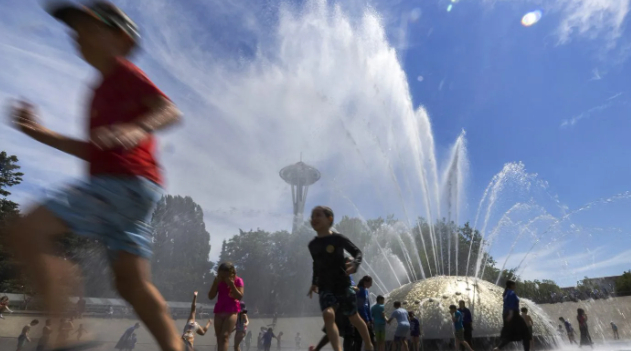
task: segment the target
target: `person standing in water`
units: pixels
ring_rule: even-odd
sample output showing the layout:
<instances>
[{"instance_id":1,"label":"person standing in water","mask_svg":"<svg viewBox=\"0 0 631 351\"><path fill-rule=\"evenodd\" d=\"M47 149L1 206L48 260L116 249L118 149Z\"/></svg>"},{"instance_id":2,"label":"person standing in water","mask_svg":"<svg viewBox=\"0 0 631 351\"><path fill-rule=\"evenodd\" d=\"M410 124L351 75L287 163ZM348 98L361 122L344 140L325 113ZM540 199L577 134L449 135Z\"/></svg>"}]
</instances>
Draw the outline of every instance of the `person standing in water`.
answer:
<instances>
[{"instance_id":1,"label":"person standing in water","mask_svg":"<svg viewBox=\"0 0 631 351\"><path fill-rule=\"evenodd\" d=\"M421 332L420 327L420 322L413 311L408 311L408 319L410 323L411 349L411 351L419 351L420 339Z\"/></svg>"},{"instance_id":2,"label":"person standing in water","mask_svg":"<svg viewBox=\"0 0 631 351\"><path fill-rule=\"evenodd\" d=\"M620 339L617 325L612 321L610 323L612 329L613 335L614 340L618 340Z\"/></svg>"},{"instance_id":3,"label":"person standing in water","mask_svg":"<svg viewBox=\"0 0 631 351\"><path fill-rule=\"evenodd\" d=\"M377 351L385 351L386 328L385 305L384 306L385 300L384 296L379 295L376 300L376 304L372 306L371 311L371 316L373 320L373 325L377 347Z\"/></svg>"},{"instance_id":4,"label":"person standing in water","mask_svg":"<svg viewBox=\"0 0 631 351\"><path fill-rule=\"evenodd\" d=\"M19 218L7 231L14 252L43 294L46 312L54 316L61 315L65 300L65 282L71 279L72 263L53 255L57 239L69 232L82 236L98 239L107 249L117 291L130 304L154 336L163 351L181 351L183 346L163 298L151 281L150 266L152 230L150 224L153 210L164 193L162 171L156 156L157 144L154 133L180 120L181 114L172 101L129 59L139 46L140 38L138 26L121 10L108 1L94 1L84 7L68 2L53 2L47 10L56 19L66 24L73 32L71 36L83 60L95 69L97 80L88 94L91 98L85 117L86 131L90 136L84 140L68 137L48 129L39 122L35 106L25 101L15 102L11 113L14 125L20 131L37 141L87 162L90 175L87 183L75 186L50 199ZM55 347L65 347L69 345L59 344Z\"/></svg>"},{"instance_id":5,"label":"person standing in water","mask_svg":"<svg viewBox=\"0 0 631 351\"><path fill-rule=\"evenodd\" d=\"M248 324L249 326L249 320L247 315L247 311L245 308L245 303L241 302L240 304L241 310L238 314L237 319L235 336L234 341L234 351L241 351L240 346L246 335ZM249 344L246 340L246 345L249 349ZM250 336L251 338L251 333Z\"/></svg>"},{"instance_id":6,"label":"person standing in water","mask_svg":"<svg viewBox=\"0 0 631 351\"><path fill-rule=\"evenodd\" d=\"M317 206L312 210L311 225L318 235L307 245L313 259L313 273L312 284L307 295L311 298L314 293L319 293L319 302L328 337L334 351L343 351L340 344L339 333L335 322L336 312L345 315L362 336L366 351L372 351L373 347L368 329L366 325L357 312L357 299L355 291L352 287L349 276L357 271L362 259L362 252L349 239L342 235L331 231L334 221L334 213L329 207ZM353 257L353 261L347 264L344 255L344 250Z\"/></svg>"},{"instance_id":7,"label":"person standing in water","mask_svg":"<svg viewBox=\"0 0 631 351\"><path fill-rule=\"evenodd\" d=\"M523 345L524 351L530 351L530 340L532 337L530 334L526 323L519 313L519 299L515 292L516 285L515 281L508 280L503 295L504 302L503 305L503 315L504 325L501 331L500 340L500 344L493 350L500 350L508 344L515 341L522 341Z\"/></svg>"},{"instance_id":8,"label":"person standing in water","mask_svg":"<svg viewBox=\"0 0 631 351\"><path fill-rule=\"evenodd\" d=\"M367 275L360 279L357 285L357 289L356 293L357 299L357 307L359 315L366 324L372 341L374 342L372 323L372 317L370 311L370 297L368 289L372 288L373 281L371 276ZM354 339L354 345L355 351L362 351L362 338L360 332L355 332Z\"/></svg>"},{"instance_id":9,"label":"person standing in water","mask_svg":"<svg viewBox=\"0 0 631 351\"><path fill-rule=\"evenodd\" d=\"M271 328L269 328L263 335L263 345L264 351L270 351L271 347L272 339L274 338L278 339L276 335L273 333L273 329Z\"/></svg>"},{"instance_id":10,"label":"person standing in water","mask_svg":"<svg viewBox=\"0 0 631 351\"><path fill-rule=\"evenodd\" d=\"M563 317L559 317L559 320L564 324L566 331L570 344L577 344L576 340L575 339L575 332L570 322L568 321Z\"/></svg>"},{"instance_id":11,"label":"person standing in water","mask_svg":"<svg viewBox=\"0 0 631 351\"><path fill-rule=\"evenodd\" d=\"M296 335L295 339L296 351L300 350L301 348L301 341L302 341L299 331Z\"/></svg>"},{"instance_id":12,"label":"person standing in water","mask_svg":"<svg viewBox=\"0 0 631 351\"><path fill-rule=\"evenodd\" d=\"M17 350L15 351L21 351L24 346L24 344L28 342L29 342L30 344L31 340L29 336L29 333L32 327L38 324L40 322L36 319L34 319L28 324L24 326L18 338Z\"/></svg>"},{"instance_id":13,"label":"person standing in water","mask_svg":"<svg viewBox=\"0 0 631 351\"><path fill-rule=\"evenodd\" d=\"M462 346L468 350L473 351L472 347L468 343L465 339L464 335L463 314L461 313L455 305L450 305L449 310L454 327L454 335L456 350L458 350L458 346Z\"/></svg>"},{"instance_id":14,"label":"person standing in water","mask_svg":"<svg viewBox=\"0 0 631 351\"><path fill-rule=\"evenodd\" d=\"M466 306L464 300L459 300L459 310L463 316L464 338L467 343L472 347L473 346L472 333L473 328L472 327L472 314L470 310Z\"/></svg>"},{"instance_id":15,"label":"person standing in water","mask_svg":"<svg viewBox=\"0 0 631 351\"><path fill-rule=\"evenodd\" d=\"M251 330L248 330L248 331L245 338L246 350L247 351L249 351L251 346L252 338L253 338Z\"/></svg>"},{"instance_id":16,"label":"person standing in water","mask_svg":"<svg viewBox=\"0 0 631 351\"><path fill-rule=\"evenodd\" d=\"M280 332L277 336L277 350L279 350L280 351L281 349L282 338L284 334L282 333L284 332Z\"/></svg>"},{"instance_id":17,"label":"person standing in water","mask_svg":"<svg viewBox=\"0 0 631 351\"><path fill-rule=\"evenodd\" d=\"M52 326L51 328L52 323L51 319L47 319L45 322L45 326L44 326L42 331L42 335L39 340L37 346L36 351L43 351L47 349L48 347L49 340L52 333Z\"/></svg>"},{"instance_id":18,"label":"person standing in water","mask_svg":"<svg viewBox=\"0 0 631 351\"><path fill-rule=\"evenodd\" d=\"M580 338L580 346L589 346L593 348L593 343L591 337L589 333L588 325L587 324L588 318L585 312L582 308L577 308L577 318L579 326Z\"/></svg>"},{"instance_id":19,"label":"person standing in water","mask_svg":"<svg viewBox=\"0 0 631 351\"><path fill-rule=\"evenodd\" d=\"M528 309L526 307L522 307L521 310L521 316L524 320L525 321L529 331L529 333L531 336L531 347L533 347L533 329L534 323L531 317L528 313Z\"/></svg>"},{"instance_id":20,"label":"person standing in water","mask_svg":"<svg viewBox=\"0 0 631 351\"><path fill-rule=\"evenodd\" d=\"M189 316L183 330L182 339L186 347L186 351L193 350L195 334L202 336L206 334L212 323L209 318L205 327L200 326L196 321L196 304L198 293L196 290L194 293Z\"/></svg>"},{"instance_id":21,"label":"person standing in water","mask_svg":"<svg viewBox=\"0 0 631 351\"><path fill-rule=\"evenodd\" d=\"M401 351L408 351L408 347L407 340L410 333L410 324L408 318L408 312L401 307L401 302L395 301L393 305L395 309L392 313L390 318L387 320L387 324L390 324L393 320L397 320L397 328L395 332L394 337L395 349Z\"/></svg>"},{"instance_id":22,"label":"person standing in water","mask_svg":"<svg viewBox=\"0 0 631 351\"><path fill-rule=\"evenodd\" d=\"M208 294L209 300L217 299L214 309L215 318L214 323L214 327L217 340L218 351L228 351L230 334L236 329L237 317L241 309L240 301L243 297L244 291L244 283L242 279L236 275L236 270L233 264L229 262L224 262L219 265L217 275Z\"/></svg>"}]
</instances>

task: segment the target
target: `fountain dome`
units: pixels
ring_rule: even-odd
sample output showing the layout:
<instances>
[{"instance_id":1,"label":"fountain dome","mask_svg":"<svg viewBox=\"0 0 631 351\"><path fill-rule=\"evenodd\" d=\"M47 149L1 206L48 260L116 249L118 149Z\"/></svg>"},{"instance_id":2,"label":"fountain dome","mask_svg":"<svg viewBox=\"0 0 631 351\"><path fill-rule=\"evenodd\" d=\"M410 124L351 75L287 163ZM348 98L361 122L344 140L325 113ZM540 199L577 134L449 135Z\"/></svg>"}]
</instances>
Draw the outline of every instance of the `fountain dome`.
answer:
<instances>
[{"instance_id":1,"label":"fountain dome","mask_svg":"<svg viewBox=\"0 0 631 351\"><path fill-rule=\"evenodd\" d=\"M473 315L473 339L493 339L499 337L502 326L503 288L489 282L471 277L451 276L438 276L404 285L390 292L386 299L386 317L393 311L393 301L401 301L402 307L410 311L414 311L420 321L423 340L442 339L451 339L453 335L453 328L451 318L448 312L449 306L453 304L457 306L460 300L464 300ZM533 332L535 339L540 340L549 345L555 344L556 331L552 325L549 317L532 301L525 299L520 299L520 307L527 307L534 323ZM387 329L387 339L392 341L396 323L394 323Z\"/></svg>"}]
</instances>

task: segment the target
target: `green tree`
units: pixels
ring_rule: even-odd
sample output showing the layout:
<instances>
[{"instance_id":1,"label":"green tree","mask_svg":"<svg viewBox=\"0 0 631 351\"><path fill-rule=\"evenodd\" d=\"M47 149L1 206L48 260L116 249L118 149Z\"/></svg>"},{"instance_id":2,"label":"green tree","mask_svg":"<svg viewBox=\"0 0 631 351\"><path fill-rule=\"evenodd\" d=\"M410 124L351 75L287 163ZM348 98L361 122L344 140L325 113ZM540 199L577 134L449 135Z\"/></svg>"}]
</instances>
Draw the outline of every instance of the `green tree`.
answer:
<instances>
[{"instance_id":1,"label":"green tree","mask_svg":"<svg viewBox=\"0 0 631 351\"><path fill-rule=\"evenodd\" d=\"M153 245L152 269L154 282L167 300L178 301L188 301L193 291L209 288L212 281L212 263L209 259L210 248L210 235L205 227L202 208L191 197L173 196L168 195L162 198L153 214L152 225L154 230Z\"/></svg>"},{"instance_id":2,"label":"green tree","mask_svg":"<svg viewBox=\"0 0 631 351\"><path fill-rule=\"evenodd\" d=\"M6 237L7 224L19 216L19 208L18 204L8 199L11 194L8 189L22 182L23 173L19 172L18 158L13 155L8 155L4 150L0 154L0 237ZM18 266L11 252L6 246L6 240L0 240L0 291L22 292L28 289L29 284L19 272Z\"/></svg>"},{"instance_id":3,"label":"green tree","mask_svg":"<svg viewBox=\"0 0 631 351\"><path fill-rule=\"evenodd\" d=\"M631 270L629 271L625 271L621 276L617 278L615 283L616 293L617 296L624 296L631 295Z\"/></svg>"}]
</instances>

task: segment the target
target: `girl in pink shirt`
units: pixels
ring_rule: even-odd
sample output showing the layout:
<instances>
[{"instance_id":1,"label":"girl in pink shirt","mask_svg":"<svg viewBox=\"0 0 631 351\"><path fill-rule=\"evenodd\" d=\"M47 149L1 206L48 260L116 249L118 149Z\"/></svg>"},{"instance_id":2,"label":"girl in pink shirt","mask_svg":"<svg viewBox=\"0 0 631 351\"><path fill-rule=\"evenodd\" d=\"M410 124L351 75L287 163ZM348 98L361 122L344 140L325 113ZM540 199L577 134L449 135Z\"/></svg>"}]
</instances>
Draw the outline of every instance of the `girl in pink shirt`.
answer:
<instances>
[{"instance_id":1,"label":"girl in pink shirt","mask_svg":"<svg viewBox=\"0 0 631 351\"><path fill-rule=\"evenodd\" d=\"M242 279L236 276L236 270L233 264L229 262L224 262L219 266L217 275L209 292L208 296L210 300L217 299L214 309L214 326L217 339L218 351L228 351L229 341L230 336L236 325L237 321L237 314L241 311L240 302L243 296L244 290L244 284Z\"/></svg>"}]
</instances>

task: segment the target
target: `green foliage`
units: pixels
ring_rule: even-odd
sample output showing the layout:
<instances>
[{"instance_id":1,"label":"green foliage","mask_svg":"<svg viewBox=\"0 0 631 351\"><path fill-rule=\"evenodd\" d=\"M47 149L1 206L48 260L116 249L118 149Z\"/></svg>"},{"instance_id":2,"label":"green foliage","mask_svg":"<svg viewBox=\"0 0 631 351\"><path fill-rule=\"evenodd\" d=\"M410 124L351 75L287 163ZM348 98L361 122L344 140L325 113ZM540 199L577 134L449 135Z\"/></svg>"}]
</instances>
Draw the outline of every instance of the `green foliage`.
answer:
<instances>
[{"instance_id":1,"label":"green foliage","mask_svg":"<svg viewBox=\"0 0 631 351\"><path fill-rule=\"evenodd\" d=\"M619 296L624 296L631 295L631 269L630 271L626 271L617 279L615 283L616 293Z\"/></svg>"},{"instance_id":2,"label":"green foliage","mask_svg":"<svg viewBox=\"0 0 631 351\"><path fill-rule=\"evenodd\" d=\"M193 291L208 289L212 282L211 270L213 266L209 259L210 245L210 235L205 227L202 208L189 197L173 196L165 196L160 201L153 215L152 224L154 230L152 266L153 278L155 284L168 301L187 301Z\"/></svg>"},{"instance_id":3,"label":"green foliage","mask_svg":"<svg viewBox=\"0 0 631 351\"><path fill-rule=\"evenodd\" d=\"M541 281L537 280L531 281L518 281L518 293L520 297L527 298L537 303L553 303L561 300L563 292L559 286L554 281L545 279Z\"/></svg>"},{"instance_id":4,"label":"green foliage","mask_svg":"<svg viewBox=\"0 0 631 351\"><path fill-rule=\"evenodd\" d=\"M9 156L4 150L0 154L0 238L4 238L8 223L15 219L19 216L19 209L18 204L6 198L11 194L7 189L21 183L22 179L23 173L19 172L18 158L13 155ZM6 246L6 240L0 240L0 291L12 291L21 292L28 288L28 284L19 273L19 270L11 251Z\"/></svg>"}]
</instances>

